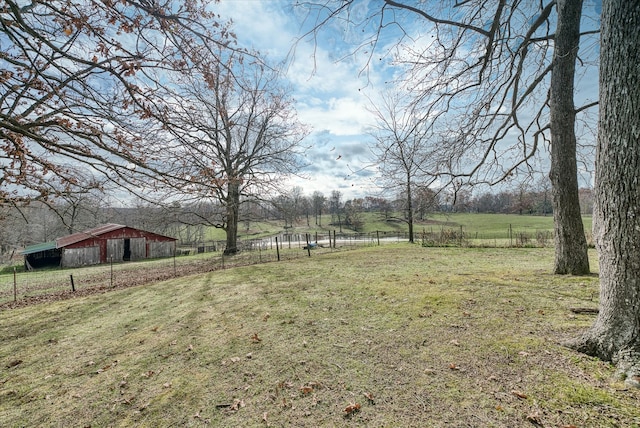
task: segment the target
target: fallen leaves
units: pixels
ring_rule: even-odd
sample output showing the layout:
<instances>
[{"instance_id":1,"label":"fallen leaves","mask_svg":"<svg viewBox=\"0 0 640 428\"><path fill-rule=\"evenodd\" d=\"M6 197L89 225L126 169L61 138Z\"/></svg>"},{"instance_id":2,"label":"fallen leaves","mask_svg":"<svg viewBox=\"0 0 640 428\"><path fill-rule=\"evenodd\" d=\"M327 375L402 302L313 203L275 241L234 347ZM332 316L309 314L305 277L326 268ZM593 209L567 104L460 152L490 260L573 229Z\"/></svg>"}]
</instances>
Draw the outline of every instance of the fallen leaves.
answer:
<instances>
[{"instance_id":1,"label":"fallen leaves","mask_svg":"<svg viewBox=\"0 0 640 428\"><path fill-rule=\"evenodd\" d=\"M304 386L301 387L300 390L303 395L309 394L313 392L313 387L304 385Z\"/></svg>"},{"instance_id":2,"label":"fallen leaves","mask_svg":"<svg viewBox=\"0 0 640 428\"><path fill-rule=\"evenodd\" d=\"M318 382L315 382L311 381L313 382L309 382L306 384L301 386L300 389L301 393L304 395L312 393L315 389L319 389L323 386Z\"/></svg>"},{"instance_id":3,"label":"fallen leaves","mask_svg":"<svg viewBox=\"0 0 640 428\"><path fill-rule=\"evenodd\" d=\"M118 360L114 360L113 363L109 364L106 365L101 368L100 368L94 373L99 374L111 368L116 366L118 364ZM92 360L88 365L93 365L95 364Z\"/></svg>"},{"instance_id":4,"label":"fallen leaves","mask_svg":"<svg viewBox=\"0 0 640 428\"><path fill-rule=\"evenodd\" d=\"M361 406L360 404L356 402L357 403L350 403L343 411L346 417L348 417L360 411L361 410Z\"/></svg>"},{"instance_id":5,"label":"fallen leaves","mask_svg":"<svg viewBox=\"0 0 640 428\"><path fill-rule=\"evenodd\" d=\"M370 404L375 404L374 397L370 392L364 392L363 394L367 400L368 400Z\"/></svg>"},{"instance_id":6,"label":"fallen leaves","mask_svg":"<svg viewBox=\"0 0 640 428\"><path fill-rule=\"evenodd\" d=\"M251 336L251 341L254 343L259 343L263 340L257 335L259 334L255 333Z\"/></svg>"},{"instance_id":7,"label":"fallen leaves","mask_svg":"<svg viewBox=\"0 0 640 428\"><path fill-rule=\"evenodd\" d=\"M514 390L512 390L511 393L513 395L520 399L527 399L528 397L526 394L520 391Z\"/></svg>"}]
</instances>

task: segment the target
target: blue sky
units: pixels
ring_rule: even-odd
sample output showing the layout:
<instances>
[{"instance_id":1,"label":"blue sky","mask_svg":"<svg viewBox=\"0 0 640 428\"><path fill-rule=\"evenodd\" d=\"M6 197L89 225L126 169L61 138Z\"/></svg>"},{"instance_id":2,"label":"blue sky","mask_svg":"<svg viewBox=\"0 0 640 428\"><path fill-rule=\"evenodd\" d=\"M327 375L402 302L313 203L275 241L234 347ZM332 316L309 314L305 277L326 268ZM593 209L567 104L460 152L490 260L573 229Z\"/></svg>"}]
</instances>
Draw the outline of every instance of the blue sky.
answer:
<instances>
[{"instance_id":1,"label":"blue sky","mask_svg":"<svg viewBox=\"0 0 640 428\"><path fill-rule=\"evenodd\" d=\"M311 23L303 21L304 15L300 9L293 8L291 0L223 0L212 8L224 18L233 18L235 32L241 45L254 47L274 61L290 58L286 82L292 86L299 119L313 129L306 142L311 147L306 155L311 166L303 172L309 176L308 180L292 179L287 187L300 186L308 196L317 189L327 196L334 190L342 191L344 199L376 194L377 189L374 184L375 168L371 167L369 147L372 140L366 130L374 123L374 116L368 109L371 99L376 99L397 71L390 66L386 60L377 58L366 67L369 56L363 52L352 55L361 38L353 28L346 28L335 22L323 29L316 43L309 38L299 41L300 36L310 28ZM588 75L578 78L577 103L597 100L597 70L593 67ZM398 34L386 29L381 43L397 44ZM585 0L585 11L599 12L601 0ZM586 24L597 27L597 17ZM589 174L581 181L589 182ZM363 0L360 4L366 6L369 2ZM362 11L354 10L355 15ZM380 46L382 52L386 46Z\"/></svg>"},{"instance_id":2,"label":"blue sky","mask_svg":"<svg viewBox=\"0 0 640 428\"><path fill-rule=\"evenodd\" d=\"M292 47L303 31L303 24L294 11L290 1L224 0L213 8L223 17L233 19L235 31L240 43L252 46L274 61L290 58L287 75L288 84L292 85L298 115L301 121L311 127L312 132L305 142L312 147L307 151L307 159L310 165L304 172L310 179L292 179L288 187L301 186L307 196L317 190L328 196L332 190L340 190L346 199L376 192L372 180L374 172L372 168L362 169L371 162L367 141L371 139L366 133L366 128L373 123L373 116L367 109L369 102L367 95L375 96L376 90L384 85L385 73L370 73L368 77L360 74L364 66L358 57L348 55L352 48L345 43L338 29L327 28L322 34L321 42L317 45L311 40L298 41L293 52Z\"/></svg>"}]
</instances>

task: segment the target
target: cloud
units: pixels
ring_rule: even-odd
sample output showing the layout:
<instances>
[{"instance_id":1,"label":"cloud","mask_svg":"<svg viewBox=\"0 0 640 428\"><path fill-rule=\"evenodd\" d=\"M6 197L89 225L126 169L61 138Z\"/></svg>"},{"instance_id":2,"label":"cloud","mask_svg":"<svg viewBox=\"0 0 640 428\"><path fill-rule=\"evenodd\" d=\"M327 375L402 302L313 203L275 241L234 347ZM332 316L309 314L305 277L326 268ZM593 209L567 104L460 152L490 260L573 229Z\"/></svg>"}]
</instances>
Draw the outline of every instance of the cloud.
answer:
<instances>
[{"instance_id":1,"label":"cloud","mask_svg":"<svg viewBox=\"0 0 640 428\"><path fill-rule=\"evenodd\" d=\"M269 1L233 0L213 5L213 10L224 18L232 18L240 46L248 45L268 55L268 59L278 62L287 59L286 82L292 87L299 119L312 128L312 132L305 143L311 146L307 154L308 168L302 172L308 175L308 181L292 177L291 185L300 185L308 195L317 190L328 195L333 190L341 190L347 199L363 193L368 184L360 181L372 174L363 169L369 162L369 153L366 130L374 122L374 117L367 109L369 101L364 93L385 80L377 74L361 75L368 59L349 54L354 50L344 42L342 29L334 26L321 33L322 41L317 44L308 39L299 40L305 24L289 2Z\"/></svg>"},{"instance_id":2,"label":"cloud","mask_svg":"<svg viewBox=\"0 0 640 428\"><path fill-rule=\"evenodd\" d=\"M342 97L340 98L331 98L319 104L310 105L303 103L298 104L298 110L300 119L304 122L311 125L316 132L327 131L335 136L360 135L364 133L366 127L372 123L373 117L369 111L367 111L364 97L360 100L348 97Z\"/></svg>"}]
</instances>

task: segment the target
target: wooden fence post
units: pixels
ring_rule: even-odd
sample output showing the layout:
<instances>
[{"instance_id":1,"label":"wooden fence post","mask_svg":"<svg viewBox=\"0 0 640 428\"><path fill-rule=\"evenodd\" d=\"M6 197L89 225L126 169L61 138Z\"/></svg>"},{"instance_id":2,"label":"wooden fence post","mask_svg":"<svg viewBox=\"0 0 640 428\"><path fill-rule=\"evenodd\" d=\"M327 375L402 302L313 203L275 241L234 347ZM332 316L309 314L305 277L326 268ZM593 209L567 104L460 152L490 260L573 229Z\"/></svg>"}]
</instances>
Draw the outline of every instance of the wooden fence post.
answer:
<instances>
[{"instance_id":1,"label":"wooden fence post","mask_svg":"<svg viewBox=\"0 0 640 428\"><path fill-rule=\"evenodd\" d=\"M512 224L509 224L509 233L510 247L513 247L513 241L512 228Z\"/></svg>"},{"instance_id":2,"label":"wooden fence post","mask_svg":"<svg viewBox=\"0 0 640 428\"><path fill-rule=\"evenodd\" d=\"M276 245L277 257L277 261L280 261L280 255L278 242L278 238L277 236L275 237Z\"/></svg>"},{"instance_id":3,"label":"wooden fence post","mask_svg":"<svg viewBox=\"0 0 640 428\"><path fill-rule=\"evenodd\" d=\"M16 269L14 266L13 271L13 284L14 298L14 302L17 302L17 278Z\"/></svg>"},{"instance_id":4,"label":"wooden fence post","mask_svg":"<svg viewBox=\"0 0 640 428\"><path fill-rule=\"evenodd\" d=\"M72 292L75 292L75 286L73 276L71 273L70 278Z\"/></svg>"}]
</instances>

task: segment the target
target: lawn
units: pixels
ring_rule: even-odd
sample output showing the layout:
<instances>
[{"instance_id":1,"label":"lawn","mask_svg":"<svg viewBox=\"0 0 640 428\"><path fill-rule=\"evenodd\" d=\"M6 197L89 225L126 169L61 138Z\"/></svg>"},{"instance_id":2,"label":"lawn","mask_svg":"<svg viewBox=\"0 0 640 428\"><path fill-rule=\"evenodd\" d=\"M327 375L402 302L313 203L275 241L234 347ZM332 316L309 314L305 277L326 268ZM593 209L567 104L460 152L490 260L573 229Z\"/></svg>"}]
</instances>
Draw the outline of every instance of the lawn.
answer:
<instances>
[{"instance_id":1,"label":"lawn","mask_svg":"<svg viewBox=\"0 0 640 428\"><path fill-rule=\"evenodd\" d=\"M612 380L613 366L563 348L559 343L578 334L593 322L593 315L575 314L571 308L597 308L598 284L596 276L552 276L553 248L425 248L417 245L395 244L211 272L73 299L0 311L0 426L198 426L247 427L285 426L450 427L640 427L639 393ZM598 270L594 253L591 269Z\"/></svg>"}]
</instances>

